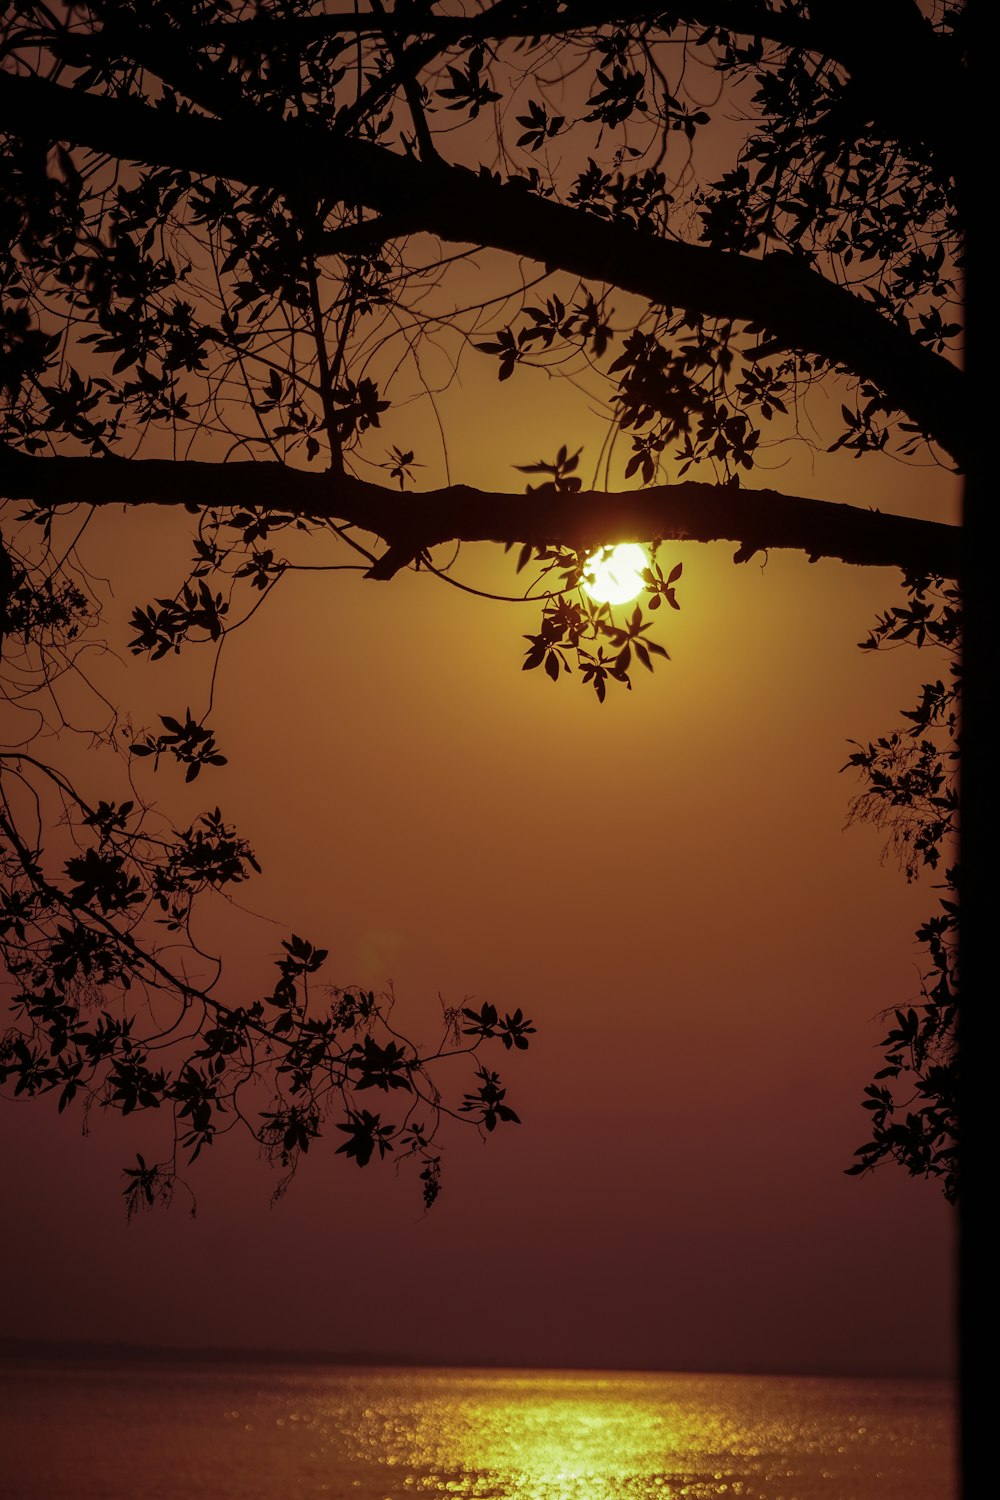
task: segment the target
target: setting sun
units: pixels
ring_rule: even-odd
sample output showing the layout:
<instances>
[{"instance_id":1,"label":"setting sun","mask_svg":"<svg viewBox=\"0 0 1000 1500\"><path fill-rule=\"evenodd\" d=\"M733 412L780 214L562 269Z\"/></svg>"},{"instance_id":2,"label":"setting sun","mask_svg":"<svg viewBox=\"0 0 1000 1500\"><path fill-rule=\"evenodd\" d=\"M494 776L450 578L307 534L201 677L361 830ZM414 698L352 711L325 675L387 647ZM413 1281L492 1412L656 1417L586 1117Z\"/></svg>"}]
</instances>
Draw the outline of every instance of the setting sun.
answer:
<instances>
[{"instance_id":1,"label":"setting sun","mask_svg":"<svg viewBox=\"0 0 1000 1500\"><path fill-rule=\"evenodd\" d=\"M588 0L9 0L0 24L0 555L0 1184L9 1212L0 1233L0 1500L338 1500L964 1500L997 1465L987 1384L988 1241L997 1046L975 982L996 969L993 612L992 461L974 405L991 380L989 230L974 211L988 171L970 151L992 67L986 6L962 0L592 3Z\"/></svg>"},{"instance_id":2,"label":"setting sun","mask_svg":"<svg viewBox=\"0 0 1000 1500\"><path fill-rule=\"evenodd\" d=\"M588 558L581 582L584 591L598 603L620 604L628 602L637 597L644 587L642 573L648 566L648 560L643 548L637 543L622 543L615 546L601 548Z\"/></svg>"}]
</instances>

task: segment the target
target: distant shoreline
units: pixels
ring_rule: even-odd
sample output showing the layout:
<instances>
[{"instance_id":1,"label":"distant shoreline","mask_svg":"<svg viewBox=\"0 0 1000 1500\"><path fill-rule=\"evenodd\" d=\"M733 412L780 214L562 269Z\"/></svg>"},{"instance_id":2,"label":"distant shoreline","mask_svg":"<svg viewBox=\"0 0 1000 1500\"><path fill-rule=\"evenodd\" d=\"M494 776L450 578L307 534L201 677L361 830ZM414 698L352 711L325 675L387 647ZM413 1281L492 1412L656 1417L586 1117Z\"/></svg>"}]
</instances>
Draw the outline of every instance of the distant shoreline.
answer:
<instances>
[{"instance_id":1,"label":"distant shoreline","mask_svg":"<svg viewBox=\"0 0 1000 1500\"><path fill-rule=\"evenodd\" d=\"M120 1342L27 1339L0 1336L0 1360L5 1359L111 1362L209 1364L290 1364L379 1367L384 1366L420 1367L435 1363L405 1355L256 1348L181 1347Z\"/></svg>"},{"instance_id":2,"label":"distant shoreline","mask_svg":"<svg viewBox=\"0 0 1000 1500\"><path fill-rule=\"evenodd\" d=\"M664 1367L564 1366L534 1359L515 1363L485 1359L446 1359L389 1352L309 1350L261 1348L204 1348L77 1340L47 1340L0 1336L0 1362L27 1364L86 1362L91 1364L246 1365L357 1367L363 1368L521 1370L584 1374L664 1374L802 1379L899 1380L958 1382L951 1371L892 1371L876 1373L844 1370L744 1369L735 1370L701 1369L674 1370Z\"/></svg>"}]
</instances>

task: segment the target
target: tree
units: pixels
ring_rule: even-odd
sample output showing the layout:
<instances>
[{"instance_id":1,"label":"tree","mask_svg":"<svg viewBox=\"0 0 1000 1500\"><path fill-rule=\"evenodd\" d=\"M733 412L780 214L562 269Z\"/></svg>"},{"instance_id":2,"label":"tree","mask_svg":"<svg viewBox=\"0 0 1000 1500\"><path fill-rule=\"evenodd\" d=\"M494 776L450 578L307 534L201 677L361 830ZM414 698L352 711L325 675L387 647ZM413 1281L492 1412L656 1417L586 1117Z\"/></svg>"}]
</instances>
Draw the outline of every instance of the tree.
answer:
<instances>
[{"instance_id":1,"label":"tree","mask_svg":"<svg viewBox=\"0 0 1000 1500\"><path fill-rule=\"evenodd\" d=\"M49 6L25 1L8 8L0 88L4 133L4 346L4 632L17 692L39 705L78 664L97 606L72 563L72 531L95 506L183 505L195 516L195 562L173 597L136 606L130 650L149 659L224 640L302 565L356 566L383 582L410 567L461 586L460 561L440 549L486 539L513 549L542 613L523 660L558 682L575 673L602 699L666 653L650 633L664 605L678 607L679 567L662 568L659 547L672 539L735 541L737 563L779 547L902 571L909 597L875 625L869 646L898 638L958 647L958 576L975 615L974 568L948 525L781 492L751 482L765 448L803 436L851 461L886 452L978 473L966 382L957 360L968 94L964 11L949 3L709 0L665 8L645 0L381 4L347 14L298 0ZM188 829L162 829L136 795L86 802L34 745L4 755L5 927L18 1021L2 1065L21 1092L94 1093L121 1111L168 1106L191 1157L211 1142L247 1078L276 1070L277 1088L249 1125L289 1168L321 1129L330 1095L342 1098L343 1151L360 1163L397 1145L417 1156L429 1202L437 1189L436 1123L445 1109L426 1059L399 1038L376 996L335 990L323 1010L309 1009L306 987L325 956L303 937L285 943L273 991L251 1011L233 1010L168 966L152 922L190 941L193 904L249 877L253 851L216 807ZM530 477L523 495L473 491L407 436L406 414L470 360L491 361L500 383L539 367L581 382L607 412L607 446L587 488L571 441L516 465ZM955 1188L956 1103L954 892L923 929L933 977L886 1037L886 1068L867 1093L873 1128L855 1171L892 1157ZM853 810L884 824L913 870L951 856L956 680L929 682L907 725L850 757L865 783ZM133 761L178 762L190 782L226 761L207 717L173 707L148 731L109 713L100 733ZM623 616L580 591L589 553L624 539L652 543L643 601ZM140 984L174 1000L192 1033L187 1058L160 1068L128 996ZM446 1046L527 1045L528 1021L490 1006L445 1013ZM497 1074L484 1063L459 1110L487 1129L513 1116ZM130 1204L167 1192L177 1169L177 1146L163 1163L129 1170ZM41 849L40 824L55 806L78 840ZM404 1095L404 1127L369 1109L360 1092ZM470 292L467 268L474 252L490 259L489 299ZM96 1024L81 1009L94 985L120 1002ZM744 121L719 140L710 88ZM811 415L824 392L834 394L837 419ZM445 482L414 490L423 467Z\"/></svg>"}]
</instances>

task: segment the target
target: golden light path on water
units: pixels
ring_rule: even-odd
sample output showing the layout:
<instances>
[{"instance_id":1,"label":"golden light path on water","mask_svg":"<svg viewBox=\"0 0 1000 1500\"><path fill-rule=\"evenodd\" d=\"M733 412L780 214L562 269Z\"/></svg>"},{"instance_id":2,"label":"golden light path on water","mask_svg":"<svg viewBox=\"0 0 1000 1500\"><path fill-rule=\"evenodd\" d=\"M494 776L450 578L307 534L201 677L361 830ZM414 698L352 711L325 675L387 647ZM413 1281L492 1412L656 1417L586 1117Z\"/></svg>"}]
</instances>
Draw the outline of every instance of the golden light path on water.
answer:
<instances>
[{"instance_id":1,"label":"golden light path on water","mask_svg":"<svg viewBox=\"0 0 1000 1500\"><path fill-rule=\"evenodd\" d=\"M662 1411L614 1395L611 1381L592 1380L572 1390L567 1400L566 1379L508 1378L498 1391L496 1379L469 1379L458 1402L453 1392L444 1392L425 1404L415 1422L399 1409L390 1416L371 1412L370 1447L390 1468L417 1467L426 1471L421 1478L411 1475L404 1483L413 1492L488 1497L514 1495L526 1498L619 1496L627 1493L630 1482L641 1476L648 1488L651 1465L659 1468L665 1451L690 1448L692 1433L683 1431L689 1424L666 1416ZM457 1454L461 1455L462 1473L449 1473ZM669 1480L661 1474L654 1480L661 1489Z\"/></svg>"},{"instance_id":2,"label":"golden light path on water","mask_svg":"<svg viewBox=\"0 0 1000 1500\"><path fill-rule=\"evenodd\" d=\"M651 1374L218 1365L106 1366L0 1372L0 1397L5 1415L3 1500L246 1500L412 1500L451 1496L453 1500L954 1500L954 1393L945 1382L810 1379Z\"/></svg>"},{"instance_id":3,"label":"golden light path on water","mask_svg":"<svg viewBox=\"0 0 1000 1500\"><path fill-rule=\"evenodd\" d=\"M737 1500L948 1500L951 1491L951 1438L946 1399L936 1407L921 1397L919 1383L748 1379L744 1377L399 1370L357 1375L353 1386L334 1378L326 1396L289 1416L311 1429L313 1459L339 1451L339 1478L323 1482L323 1492L366 1500L404 1500L410 1496L450 1496L467 1500Z\"/></svg>"}]
</instances>

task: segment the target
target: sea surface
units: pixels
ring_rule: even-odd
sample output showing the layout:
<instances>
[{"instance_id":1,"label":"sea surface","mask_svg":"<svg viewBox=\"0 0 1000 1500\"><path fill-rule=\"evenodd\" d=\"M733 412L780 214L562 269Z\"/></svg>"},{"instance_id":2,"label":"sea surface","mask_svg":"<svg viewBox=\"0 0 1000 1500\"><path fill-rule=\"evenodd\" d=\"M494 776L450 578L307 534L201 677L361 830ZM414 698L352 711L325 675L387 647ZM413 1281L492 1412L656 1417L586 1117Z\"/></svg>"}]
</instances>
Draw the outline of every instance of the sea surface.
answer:
<instances>
[{"instance_id":1,"label":"sea surface","mask_svg":"<svg viewBox=\"0 0 1000 1500\"><path fill-rule=\"evenodd\" d=\"M456 1497L460 1500L857 1500L954 1500L955 1404L953 1387L943 1382L633 1373L414 1369L272 1364L6 1362L0 1365L0 1495L3 1500L291 1500L322 1495L337 1500L412 1500L416 1497Z\"/></svg>"}]
</instances>

